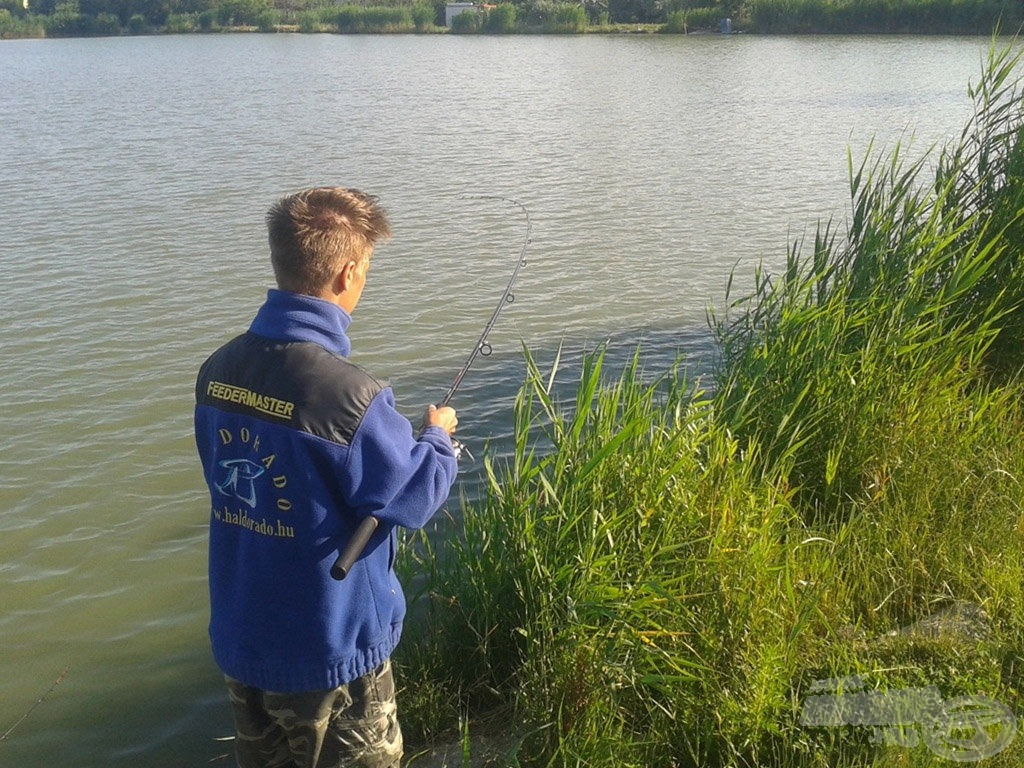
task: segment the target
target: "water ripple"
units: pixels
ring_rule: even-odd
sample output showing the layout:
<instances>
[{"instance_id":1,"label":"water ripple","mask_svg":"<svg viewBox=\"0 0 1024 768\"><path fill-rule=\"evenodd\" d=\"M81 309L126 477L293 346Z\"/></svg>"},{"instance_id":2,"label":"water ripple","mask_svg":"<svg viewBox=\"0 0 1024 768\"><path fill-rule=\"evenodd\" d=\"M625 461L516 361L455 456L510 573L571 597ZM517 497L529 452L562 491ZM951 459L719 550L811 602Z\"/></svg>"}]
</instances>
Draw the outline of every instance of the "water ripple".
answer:
<instances>
[{"instance_id":1,"label":"water ripple","mask_svg":"<svg viewBox=\"0 0 1024 768\"><path fill-rule=\"evenodd\" d=\"M494 355L478 362L458 394L462 436L475 450L508 451L524 342L546 366L565 345L557 396L568 398L582 351L607 342L610 367L622 366L639 342L651 377L685 353L696 375L714 358L704 317L737 266L740 287L758 260L779 266L791 239L811 230L818 218L844 215L846 146L857 156L875 135L888 144L912 127L922 147L958 132L967 113L966 84L975 75L988 40L934 39L588 37L538 38L235 36L10 41L0 45L0 107L6 135L0 146L0 218L3 222L0 345L0 531L2 538L4 681L0 722L13 722L68 659L74 666L63 697L4 744L9 764L96 766L207 762L211 737L229 726L205 637L205 530L208 512L191 436L194 373L208 352L246 327L270 280L262 213L277 195L314 183L354 184L379 194L391 213L396 238L375 254L371 280L353 323L354 360L394 384L401 410L414 419L446 390L500 296L522 244L524 219L512 206L465 197L481 193L519 198L529 206L534 227L527 265L492 337ZM481 462L465 464L458 491L473 499L483 484Z\"/></svg>"}]
</instances>

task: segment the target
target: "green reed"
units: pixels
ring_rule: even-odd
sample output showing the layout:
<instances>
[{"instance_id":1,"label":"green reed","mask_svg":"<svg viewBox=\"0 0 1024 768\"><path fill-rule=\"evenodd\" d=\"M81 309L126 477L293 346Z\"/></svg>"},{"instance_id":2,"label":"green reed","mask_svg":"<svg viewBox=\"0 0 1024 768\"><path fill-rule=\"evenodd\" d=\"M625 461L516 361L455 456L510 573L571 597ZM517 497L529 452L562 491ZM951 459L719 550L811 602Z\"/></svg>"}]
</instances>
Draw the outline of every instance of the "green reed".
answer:
<instances>
[{"instance_id":1,"label":"green reed","mask_svg":"<svg viewBox=\"0 0 1024 768\"><path fill-rule=\"evenodd\" d=\"M360 34L373 33L405 33L420 29L415 19L413 6L379 6L342 5L320 8L321 20L331 25L340 33Z\"/></svg>"},{"instance_id":2,"label":"green reed","mask_svg":"<svg viewBox=\"0 0 1024 768\"><path fill-rule=\"evenodd\" d=\"M1024 299L1020 229L1023 210L1019 137L1024 115L1013 71L1019 58L1008 51L994 52L982 81L971 90L976 110L960 141L940 152L933 181L923 179L927 158L908 163L899 145L886 157L850 166L851 210L846 233L841 239L830 224L820 228L808 256L799 242L792 247L784 272L776 277L758 270L754 292L734 302L725 318L714 322L724 359L717 380L722 417L734 432L756 441L769 463L793 462L795 480L815 510L831 514L849 498L862 498L891 462L886 450L893 430L914 417L920 388L933 381L966 382L988 371L1010 376L1022 366L1019 310Z\"/></svg>"},{"instance_id":3,"label":"green reed","mask_svg":"<svg viewBox=\"0 0 1024 768\"><path fill-rule=\"evenodd\" d=\"M401 658L410 736L453 728L468 708L475 732L504 734L496 765L719 766L931 765L940 759L926 749L873 744L870 729L802 727L801 706L816 681L859 674L873 690L937 686L945 697L985 694L1016 708L1024 682L1024 423L1020 320L1020 137L1024 119L1014 77L1017 56L995 50L973 94L976 113L957 144L942 150L934 163L906 161L903 148L850 167L851 210L845 231L823 225L810 245L794 244L781 275L757 272L754 290L713 321L723 354L710 394L674 370L648 382L636 359L619 376L611 376L600 353L585 358L571 400L559 400L554 386L559 359L546 372L526 353L527 376L515 407L515 450L506 461L485 460L490 490L482 502L466 508L456 536L435 548L424 537L412 567L427 574L426 596ZM940 609L965 604L985 611L985 631L977 636L897 632ZM1024 743L1020 739L990 764L1020 764Z\"/></svg>"},{"instance_id":4,"label":"green reed","mask_svg":"<svg viewBox=\"0 0 1024 768\"><path fill-rule=\"evenodd\" d=\"M865 0L750 0L740 7L739 14L746 28L755 33L791 34L796 33L835 33L846 34L869 33L902 34L961 34L988 35L999 26L1007 30L1017 30L1024 20L1020 5L1010 0Z\"/></svg>"}]
</instances>

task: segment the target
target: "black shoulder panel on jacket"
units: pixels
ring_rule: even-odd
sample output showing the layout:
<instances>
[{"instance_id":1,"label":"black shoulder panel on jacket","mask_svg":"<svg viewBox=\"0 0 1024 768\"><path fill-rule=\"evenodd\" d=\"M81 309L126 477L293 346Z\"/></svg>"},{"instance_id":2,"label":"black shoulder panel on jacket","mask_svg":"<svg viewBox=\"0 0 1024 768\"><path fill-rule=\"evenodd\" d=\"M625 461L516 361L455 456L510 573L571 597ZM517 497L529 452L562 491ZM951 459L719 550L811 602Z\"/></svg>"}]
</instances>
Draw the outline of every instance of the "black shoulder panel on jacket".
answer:
<instances>
[{"instance_id":1,"label":"black shoulder panel on jacket","mask_svg":"<svg viewBox=\"0 0 1024 768\"><path fill-rule=\"evenodd\" d=\"M383 389L383 385L356 365L316 344L308 342L275 342L247 332L230 341L211 356L201 367L196 386L196 403L243 414L303 431L345 445L349 444L373 398Z\"/></svg>"}]
</instances>

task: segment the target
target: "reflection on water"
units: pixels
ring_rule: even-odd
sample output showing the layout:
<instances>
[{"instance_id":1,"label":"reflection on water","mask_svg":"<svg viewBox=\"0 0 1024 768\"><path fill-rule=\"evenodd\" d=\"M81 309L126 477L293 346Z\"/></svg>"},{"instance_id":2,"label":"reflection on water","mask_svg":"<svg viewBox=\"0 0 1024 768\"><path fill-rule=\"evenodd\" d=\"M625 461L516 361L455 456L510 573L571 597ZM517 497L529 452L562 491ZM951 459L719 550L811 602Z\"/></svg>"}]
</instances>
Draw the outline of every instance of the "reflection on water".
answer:
<instances>
[{"instance_id":1,"label":"reflection on water","mask_svg":"<svg viewBox=\"0 0 1024 768\"><path fill-rule=\"evenodd\" d=\"M568 410L574 402L584 356L602 354L605 379L613 383L636 357L642 380L649 383L664 375L677 363L688 382L707 388L715 358L715 350L709 328L701 326L676 329L630 329L613 336L581 344L576 340L565 340L553 347L530 347L529 351L540 371L553 385L551 391L554 400ZM495 363L474 366L471 373L477 394L460 407L459 437L472 451L476 461L464 462L459 482L461 494L471 502L478 498L486 481L482 469L483 449L498 461L513 451L513 416L516 397L527 372L523 355L514 353Z\"/></svg>"}]
</instances>

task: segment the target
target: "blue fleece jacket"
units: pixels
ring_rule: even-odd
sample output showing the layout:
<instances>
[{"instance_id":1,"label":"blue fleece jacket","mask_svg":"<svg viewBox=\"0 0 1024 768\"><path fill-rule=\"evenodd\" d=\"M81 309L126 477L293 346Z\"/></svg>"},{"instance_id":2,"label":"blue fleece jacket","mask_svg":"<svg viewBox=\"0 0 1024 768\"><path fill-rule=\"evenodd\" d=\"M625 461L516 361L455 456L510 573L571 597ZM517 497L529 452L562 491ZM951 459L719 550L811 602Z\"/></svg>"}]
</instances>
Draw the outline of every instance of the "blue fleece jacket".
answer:
<instances>
[{"instance_id":1,"label":"blue fleece jacket","mask_svg":"<svg viewBox=\"0 0 1024 768\"><path fill-rule=\"evenodd\" d=\"M451 441L444 429L431 426L415 437L410 422L395 410L392 391L347 360L349 315L331 303L273 289L248 330L215 352L201 367L196 387L195 434L211 499L209 578L211 605L210 635L215 659L226 675L263 690L290 692L332 689L374 669L390 656L401 634L406 602L395 574L396 527L421 528L446 500L458 471ZM374 515L382 522L345 581L335 581L328 573L339 551L365 516Z\"/></svg>"}]
</instances>

